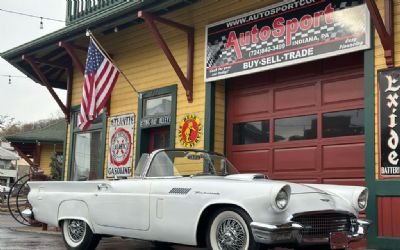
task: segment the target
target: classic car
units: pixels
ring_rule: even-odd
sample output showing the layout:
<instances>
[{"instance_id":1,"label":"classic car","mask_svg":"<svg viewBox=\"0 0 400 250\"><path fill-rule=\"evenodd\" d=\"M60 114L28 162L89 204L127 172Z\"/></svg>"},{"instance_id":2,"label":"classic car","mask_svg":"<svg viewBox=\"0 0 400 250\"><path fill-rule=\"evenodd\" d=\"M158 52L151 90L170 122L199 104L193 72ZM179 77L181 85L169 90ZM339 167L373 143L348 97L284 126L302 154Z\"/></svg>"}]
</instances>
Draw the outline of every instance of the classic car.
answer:
<instances>
[{"instance_id":1,"label":"classic car","mask_svg":"<svg viewBox=\"0 0 400 250\"><path fill-rule=\"evenodd\" d=\"M95 249L102 236L112 235L152 241L206 247L210 249L258 249L260 245L301 247L316 246L320 249L345 249L349 243L364 238L370 223L366 220L359 219L359 213L366 208L368 193L366 187L313 184L300 184L270 180L265 175L253 173L240 174L228 160L222 155L201 150L187 149L162 149L142 156L136 168L134 177L124 179L87 181L66 181L28 182L31 189L28 198L32 208L31 214L37 221L61 227L65 244L68 249Z\"/></svg>"}]
</instances>

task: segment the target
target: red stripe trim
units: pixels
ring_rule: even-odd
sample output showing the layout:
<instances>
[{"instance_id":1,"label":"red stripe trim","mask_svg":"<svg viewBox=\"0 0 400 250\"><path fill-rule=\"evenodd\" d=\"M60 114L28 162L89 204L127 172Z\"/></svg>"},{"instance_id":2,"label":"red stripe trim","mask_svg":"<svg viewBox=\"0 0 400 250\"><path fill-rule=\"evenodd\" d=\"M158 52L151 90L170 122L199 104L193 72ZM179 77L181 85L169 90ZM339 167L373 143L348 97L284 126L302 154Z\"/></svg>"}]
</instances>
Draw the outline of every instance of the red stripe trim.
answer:
<instances>
[{"instance_id":1,"label":"red stripe trim","mask_svg":"<svg viewBox=\"0 0 400 250\"><path fill-rule=\"evenodd\" d=\"M107 101L109 98L114 87L116 83L120 72L117 69L116 75L115 73L114 79L112 79L111 85L108 92L107 92L105 96L98 107L97 106L96 113L98 114L104 106Z\"/></svg>"}]
</instances>

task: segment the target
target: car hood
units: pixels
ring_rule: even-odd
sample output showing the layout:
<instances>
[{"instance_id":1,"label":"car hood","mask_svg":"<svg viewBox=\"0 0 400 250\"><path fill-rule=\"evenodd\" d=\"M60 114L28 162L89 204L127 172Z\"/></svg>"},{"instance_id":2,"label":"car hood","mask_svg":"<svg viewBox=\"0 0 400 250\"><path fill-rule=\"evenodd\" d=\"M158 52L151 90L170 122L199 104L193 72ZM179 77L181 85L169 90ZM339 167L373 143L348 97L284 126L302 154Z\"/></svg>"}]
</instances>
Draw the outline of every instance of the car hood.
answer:
<instances>
[{"instance_id":1,"label":"car hood","mask_svg":"<svg viewBox=\"0 0 400 250\"><path fill-rule=\"evenodd\" d=\"M230 175L223 178L233 180L238 180L250 182L258 182L256 183L265 182L271 184L275 183L280 185L285 184L289 185L291 189L291 200L290 204L292 204L289 209L291 214L296 214L308 211L334 210L339 211L349 211L353 213L357 213L356 212L349 201L343 197L334 193L321 189L312 184L301 184L282 181L269 180L266 176L262 174L240 174Z\"/></svg>"},{"instance_id":2,"label":"car hood","mask_svg":"<svg viewBox=\"0 0 400 250\"><path fill-rule=\"evenodd\" d=\"M232 180L253 181L267 180L270 182L283 183L290 185L292 195L298 194L311 193L316 193L327 194L326 192L320 189L313 187L309 186L306 184L302 184L292 183L281 181L268 180L268 178L263 174L257 173L248 173L244 174L236 174L230 175L223 177L226 179Z\"/></svg>"}]
</instances>

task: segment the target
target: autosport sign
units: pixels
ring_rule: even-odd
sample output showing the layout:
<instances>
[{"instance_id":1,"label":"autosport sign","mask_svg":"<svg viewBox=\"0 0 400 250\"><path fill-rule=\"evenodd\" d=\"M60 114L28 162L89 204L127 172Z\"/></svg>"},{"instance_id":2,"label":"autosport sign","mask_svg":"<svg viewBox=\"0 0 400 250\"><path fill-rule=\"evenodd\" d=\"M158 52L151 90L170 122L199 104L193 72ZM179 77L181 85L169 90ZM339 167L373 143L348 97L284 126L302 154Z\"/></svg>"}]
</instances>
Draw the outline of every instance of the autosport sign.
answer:
<instances>
[{"instance_id":1,"label":"autosport sign","mask_svg":"<svg viewBox=\"0 0 400 250\"><path fill-rule=\"evenodd\" d=\"M399 113L400 109L399 105L400 85L400 68L390 68L392 69L382 70L378 72L379 89L380 111L380 172L381 177L393 177L395 176L400 177L400 131Z\"/></svg>"},{"instance_id":2,"label":"autosport sign","mask_svg":"<svg viewBox=\"0 0 400 250\"><path fill-rule=\"evenodd\" d=\"M294 0L284 2L212 24L206 27L205 81L212 81L300 63L352 52L370 48L370 24L368 10L362 0Z\"/></svg>"},{"instance_id":3,"label":"autosport sign","mask_svg":"<svg viewBox=\"0 0 400 250\"><path fill-rule=\"evenodd\" d=\"M132 172L132 166L133 146L133 136L135 120L134 114L123 115L110 117L109 138L109 151L108 158L107 177L120 176L131 176Z\"/></svg>"}]
</instances>

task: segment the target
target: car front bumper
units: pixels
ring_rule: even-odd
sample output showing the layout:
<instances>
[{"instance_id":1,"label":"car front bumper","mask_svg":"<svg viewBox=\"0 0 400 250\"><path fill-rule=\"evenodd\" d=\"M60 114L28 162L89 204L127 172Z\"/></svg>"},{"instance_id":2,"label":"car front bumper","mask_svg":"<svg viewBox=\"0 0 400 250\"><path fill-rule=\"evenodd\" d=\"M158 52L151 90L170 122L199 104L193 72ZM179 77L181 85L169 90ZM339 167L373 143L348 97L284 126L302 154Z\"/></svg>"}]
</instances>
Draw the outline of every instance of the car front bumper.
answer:
<instances>
[{"instance_id":1,"label":"car front bumper","mask_svg":"<svg viewBox=\"0 0 400 250\"><path fill-rule=\"evenodd\" d=\"M300 245L329 244L329 237L313 238L303 237L302 232L303 227L300 223L290 222L285 224L275 225L263 223L253 222L250 224L255 241L259 243L271 245L282 244L296 244ZM370 225L370 222L366 220L362 220L358 219L357 222L358 229L354 232L346 232L348 241L349 242L357 241L366 237L366 234Z\"/></svg>"}]
</instances>

